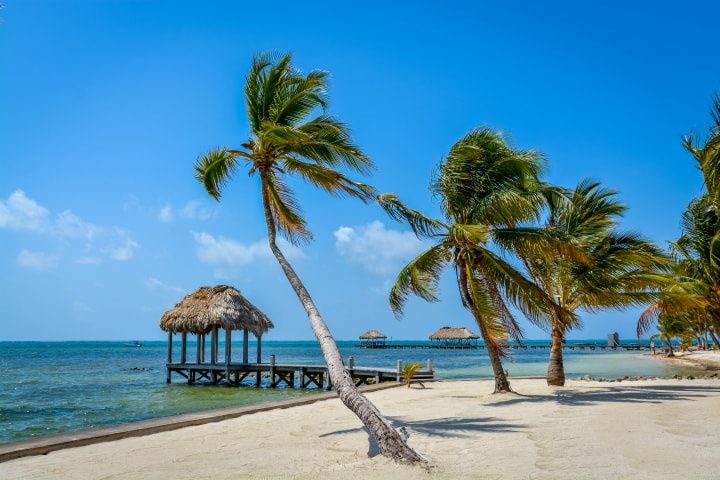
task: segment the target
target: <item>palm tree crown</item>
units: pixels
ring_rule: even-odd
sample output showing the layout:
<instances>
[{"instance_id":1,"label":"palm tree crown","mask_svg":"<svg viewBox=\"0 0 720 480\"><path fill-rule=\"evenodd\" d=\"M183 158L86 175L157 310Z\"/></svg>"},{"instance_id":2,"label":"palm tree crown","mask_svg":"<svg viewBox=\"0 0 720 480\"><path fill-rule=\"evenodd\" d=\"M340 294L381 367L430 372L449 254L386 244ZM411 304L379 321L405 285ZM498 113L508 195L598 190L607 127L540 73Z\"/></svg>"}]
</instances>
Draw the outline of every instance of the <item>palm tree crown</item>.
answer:
<instances>
[{"instance_id":1,"label":"palm tree crown","mask_svg":"<svg viewBox=\"0 0 720 480\"><path fill-rule=\"evenodd\" d=\"M519 225L537 217L543 198L543 185L538 179L542 166L539 155L531 151L515 150L509 147L499 133L483 128L471 132L455 144L440 165L430 187L440 201L444 219L433 219L405 206L395 194L383 194L378 197L380 203L393 219L407 222L418 237L431 239L435 244L410 262L400 271L390 292L390 304L395 314L400 315L408 295L414 294L428 301L437 301L439 277L444 266L450 263L454 266L464 306L473 314L491 356L504 354L507 340L521 338L521 329L506 301L510 301L528 316L539 317L543 303L540 299L544 294L496 251L512 252L529 246L538 238L539 230ZM494 372L507 384L498 359Z\"/></svg>"},{"instance_id":2,"label":"palm tree crown","mask_svg":"<svg viewBox=\"0 0 720 480\"><path fill-rule=\"evenodd\" d=\"M604 188L597 182L585 180L557 201L549 202L549 212L545 227L549 235L562 239L582 253L573 260L550 254L524 256L523 260L531 277L548 293L547 298L553 300L561 307L560 311L574 312L579 309L590 311L609 308L620 308L632 305L644 305L654 300L662 283L661 269L667 266L668 260L661 250L651 242L636 233L617 231L617 222L627 209L618 200L615 191ZM575 316L564 318L539 317L549 327L555 321L565 330L578 326L579 318ZM548 309L551 314L559 310Z\"/></svg>"},{"instance_id":3,"label":"palm tree crown","mask_svg":"<svg viewBox=\"0 0 720 480\"><path fill-rule=\"evenodd\" d=\"M246 80L245 101L250 127L250 137L238 149L225 147L213 149L199 158L195 166L196 176L213 198L220 199L222 189L238 170L240 162L244 160L250 176L258 172L263 179L263 195L267 197L275 226L293 244L312 237L299 205L285 178L293 174L334 195L355 197L367 202L375 196L371 186L351 180L336 169L341 168L362 173L371 172L373 165L366 155L354 144L346 125L324 112L327 107L327 72L313 71L305 76L291 66L291 54L286 54L277 58L263 53L254 58Z\"/></svg>"},{"instance_id":4,"label":"palm tree crown","mask_svg":"<svg viewBox=\"0 0 720 480\"><path fill-rule=\"evenodd\" d=\"M575 313L580 309L587 311L644 304L653 301L663 278L659 271L667 260L658 248L637 234L617 231L617 220L626 209L618 200L615 192L601 187L599 183L586 180L579 183L574 190L548 198L548 212L544 228L547 236L567 244L574 256L557 256L552 250L540 248L521 252L521 257L529 276L546 293L545 300L550 302L545 312L533 320L550 331L552 340L547 378L549 385L563 386L565 382L562 348L567 331L580 325L580 317Z\"/></svg>"}]
</instances>

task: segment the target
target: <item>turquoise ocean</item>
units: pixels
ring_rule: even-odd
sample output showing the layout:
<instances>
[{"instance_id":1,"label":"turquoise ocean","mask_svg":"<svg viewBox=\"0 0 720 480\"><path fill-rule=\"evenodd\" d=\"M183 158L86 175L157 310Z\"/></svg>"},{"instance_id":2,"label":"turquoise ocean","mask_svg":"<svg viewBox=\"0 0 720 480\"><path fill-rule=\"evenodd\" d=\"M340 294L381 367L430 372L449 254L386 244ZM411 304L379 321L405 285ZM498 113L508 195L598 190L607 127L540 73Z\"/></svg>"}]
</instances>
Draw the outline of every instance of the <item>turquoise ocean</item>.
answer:
<instances>
[{"instance_id":1,"label":"turquoise ocean","mask_svg":"<svg viewBox=\"0 0 720 480\"><path fill-rule=\"evenodd\" d=\"M314 394L313 390L236 387L202 385L188 386L179 375L170 386L165 381L166 341L143 342L141 347L132 346L132 342L0 342L0 444L33 437L209 409L236 406ZM339 346L344 357L353 356L357 366L392 368L398 360L425 362L432 357L436 376L443 378L491 377L492 373L484 350L400 349L360 349L356 341L340 341ZM650 357L642 352L575 350L565 349L566 373L569 379L584 375L620 377L627 375L664 376L694 374L697 370ZM278 363L323 364L319 346L313 341L264 341L263 346L264 362L274 353ZM505 364L511 376L539 376L545 373L549 353L547 349L512 350L513 359ZM193 358L195 343L189 342L188 358ZM526 345L548 344L543 341L525 341ZM240 353L241 345L233 343L234 354ZM254 358L254 345L251 341L250 356ZM180 343L173 347L177 358ZM585 343L593 340L584 340L570 343Z\"/></svg>"}]
</instances>

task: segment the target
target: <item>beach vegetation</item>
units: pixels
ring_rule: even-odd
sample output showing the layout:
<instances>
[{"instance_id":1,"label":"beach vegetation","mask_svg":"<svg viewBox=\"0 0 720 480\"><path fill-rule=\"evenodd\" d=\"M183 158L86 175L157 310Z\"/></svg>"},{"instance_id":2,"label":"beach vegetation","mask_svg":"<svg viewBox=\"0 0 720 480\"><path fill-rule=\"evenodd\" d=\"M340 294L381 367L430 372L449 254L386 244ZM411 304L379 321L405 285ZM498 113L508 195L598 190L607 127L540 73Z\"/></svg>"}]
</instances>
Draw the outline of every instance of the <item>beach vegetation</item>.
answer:
<instances>
[{"instance_id":1,"label":"beach vegetation","mask_svg":"<svg viewBox=\"0 0 720 480\"><path fill-rule=\"evenodd\" d=\"M405 382L407 387L410 388L411 384L416 373L422 368L422 364L417 362L409 362L402 365L401 373Z\"/></svg>"}]
</instances>

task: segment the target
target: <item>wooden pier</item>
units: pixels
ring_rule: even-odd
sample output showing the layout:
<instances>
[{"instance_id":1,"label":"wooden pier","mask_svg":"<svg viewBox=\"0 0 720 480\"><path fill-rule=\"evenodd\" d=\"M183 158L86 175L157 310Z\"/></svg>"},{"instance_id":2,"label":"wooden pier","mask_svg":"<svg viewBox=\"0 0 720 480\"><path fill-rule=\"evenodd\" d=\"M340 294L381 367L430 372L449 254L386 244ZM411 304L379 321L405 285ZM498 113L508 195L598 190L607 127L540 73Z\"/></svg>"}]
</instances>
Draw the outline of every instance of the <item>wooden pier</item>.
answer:
<instances>
[{"instance_id":1,"label":"wooden pier","mask_svg":"<svg viewBox=\"0 0 720 480\"><path fill-rule=\"evenodd\" d=\"M180 375L191 385L203 380L213 385L222 384L232 386L246 385L259 387L266 386L271 388L282 387L299 388L332 389L332 385L325 365L276 364L275 356L271 354L269 363L178 363L170 362L166 363L167 373L167 383L171 383L173 373ZM399 382L404 380L402 373L402 363L399 359L395 368L356 367L352 356L348 358L346 369L357 386L382 383L388 381ZM428 360L426 368L415 373L413 379L426 380L434 378L432 360ZM247 378L253 382L246 382Z\"/></svg>"},{"instance_id":2,"label":"wooden pier","mask_svg":"<svg viewBox=\"0 0 720 480\"><path fill-rule=\"evenodd\" d=\"M477 343L454 345L431 343L389 343L378 343L370 345L365 343L360 343L356 346L360 348L373 349L460 349L464 350L471 349L484 349L485 345ZM649 346L642 344L624 344L616 346L611 346L604 344L586 344L567 344L563 345L563 349L568 350L607 350L638 351L649 350ZM550 350L551 344L531 345L511 344L507 347L514 350Z\"/></svg>"}]
</instances>

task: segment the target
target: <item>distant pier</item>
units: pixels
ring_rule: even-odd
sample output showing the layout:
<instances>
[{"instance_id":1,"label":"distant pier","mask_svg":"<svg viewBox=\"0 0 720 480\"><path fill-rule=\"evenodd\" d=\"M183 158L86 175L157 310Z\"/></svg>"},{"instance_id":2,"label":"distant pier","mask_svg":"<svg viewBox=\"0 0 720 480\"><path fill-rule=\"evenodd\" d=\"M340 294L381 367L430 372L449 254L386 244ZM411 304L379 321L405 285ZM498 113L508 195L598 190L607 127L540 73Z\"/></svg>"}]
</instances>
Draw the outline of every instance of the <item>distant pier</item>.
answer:
<instances>
[{"instance_id":1,"label":"distant pier","mask_svg":"<svg viewBox=\"0 0 720 480\"><path fill-rule=\"evenodd\" d=\"M478 343L451 344L437 343L394 343L390 342L370 344L360 342L357 346L361 348L370 349L477 349L484 349L485 345ZM576 343L563 345L564 350L612 350L635 351L649 350L649 346L637 343L631 344L623 344L612 346L602 343ZM507 347L514 350L549 350L552 345L533 345L511 344Z\"/></svg>"}]
</instances>

